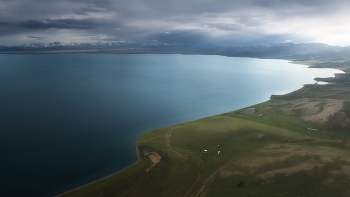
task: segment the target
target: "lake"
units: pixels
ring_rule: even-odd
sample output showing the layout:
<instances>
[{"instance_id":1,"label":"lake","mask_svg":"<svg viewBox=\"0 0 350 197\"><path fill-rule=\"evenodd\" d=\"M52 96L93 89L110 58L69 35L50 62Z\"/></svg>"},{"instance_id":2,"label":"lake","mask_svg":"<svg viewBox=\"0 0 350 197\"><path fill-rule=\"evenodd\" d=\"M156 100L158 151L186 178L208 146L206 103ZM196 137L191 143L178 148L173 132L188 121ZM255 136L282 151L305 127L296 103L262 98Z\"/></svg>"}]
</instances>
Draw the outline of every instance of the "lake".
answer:
<instances>
[{"instance_id":1,"label":"lake","mask_svg":"<svg viewBox=\"0 0 350 197\"><path fill-rule=\"evenodd\" d=\"M0 196L51 196L87 183L122 169L136 161L135 144L139 136L151 130L223 113L266 101L273 94L285 94L300 88L305 84L315 83L314 77L332 77L341 71L330 69L311 69L304 65L292 64L285 60L277 60L197 55L157 55L69 54L20 55L0 54L0 133L0 160Z\"/></svg>"}]
</instances>

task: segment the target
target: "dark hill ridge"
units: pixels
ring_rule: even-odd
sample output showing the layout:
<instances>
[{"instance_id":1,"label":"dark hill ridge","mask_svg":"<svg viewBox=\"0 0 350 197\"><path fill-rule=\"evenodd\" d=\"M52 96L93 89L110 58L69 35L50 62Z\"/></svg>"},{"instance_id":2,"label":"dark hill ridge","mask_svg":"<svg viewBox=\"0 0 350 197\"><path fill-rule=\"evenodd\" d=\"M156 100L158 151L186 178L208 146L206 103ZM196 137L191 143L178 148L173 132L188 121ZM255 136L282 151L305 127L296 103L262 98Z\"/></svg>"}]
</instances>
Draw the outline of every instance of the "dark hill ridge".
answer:
<instances>
[{"instance_id":1,"label":"dark hill ridge","mask_svg":"<svg viewBox=\"0 0 350 197\"><path fill-rule=\"evenodd\" d=\"M229 56L248 56L265 57L272 56L270 57L280 56L284 56L289 57L293 55L300 55L330 51L340 49L343 47L330 46L325 44L319 43L303 43L299 44L287 43L281 43L277 44L268 44L256 45L240 46L236 46L218 47L215 49L220 49L221 53Z\"/></svg>"},{"instance_id":2,"label":"dark hill ridge","mask_svg":"<svg viewBox=\"0 0 350 197\"><path fill-rule=\"evenodd\" d=\"M287 59L297 61L343 61L350 60L350 46L346 47L332 46L321 43L304 43L296 44L290 43L268 44L241 46L218 46L210 44L206 45L180 44L163 44L141 43L119 42L108 42L86 43L69 43L55 42L53 43L36 43L10 46L0 45L0 53L72 53L76 52L95 53L111 53L115 54L136 53L148 53L166 54L170 53L216 55L221 55L235 57L249 57L260 58L283 59ZM321 67L325 66L319 65Z\"/></svg>"},{"instance_id":3,"label":"dark hill ridge","mask_svg":"<svg viewBox=\"0 0 350 197\"><path fill-rule=\"evenodd\" d=\"M0 52L14 52L18 51L23 52L39 52L58 51L56 52L67 50L99 50L102 52L113 52L113 50L126 50L132 52L140 51L144 53L154 52L158 52L158 50L172 51L177 50L185 51L197 49L209 48L216 47L215 45L203 45L181 44L161 44L141 43L119 42L107 42L85 43L69 43L69 44L61 42L56 42L52 43L37 43L18 45L7 46L5 45L0 45Z\"/></svg>"}]
</instances>

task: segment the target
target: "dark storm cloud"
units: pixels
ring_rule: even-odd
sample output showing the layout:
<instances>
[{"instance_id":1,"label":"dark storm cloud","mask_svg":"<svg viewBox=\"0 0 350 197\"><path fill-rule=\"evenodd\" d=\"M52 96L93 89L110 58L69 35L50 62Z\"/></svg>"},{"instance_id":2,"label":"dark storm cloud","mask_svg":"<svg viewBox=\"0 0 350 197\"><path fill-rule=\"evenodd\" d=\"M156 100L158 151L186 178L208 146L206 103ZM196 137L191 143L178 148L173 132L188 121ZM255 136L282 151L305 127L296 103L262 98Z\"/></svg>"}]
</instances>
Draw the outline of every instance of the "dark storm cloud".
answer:
<instances>
[{"instance_id":1,"label":"dark storm cloud","mask_svg":"<svg viewBox=\"0 0 350 197\"><path fill-rule=\"evenodd\" d=\"M29 20L11 23L7 22L0 21L0 36L3 35L19 34L28 33L42 34L41 38L46 38L50 36L48 34L46 37L47 30L53 29L60 30L81 30L85 31L92 30L103 29L107 30L110 25L109 22L102 19L86 18L88 19L80 19L82 20L74 19L51 19ZM30 38L30 35L25 37Z\"/></svg>"},{"instance_id":2,"label":"dark storm cloud","mask_svg":"<svg viewBox=\"0 0 350 197\"><path fill-rule=\"evenodd\" d=\"M8 27L15 26L13 24L6 22L4 22L0 21L0 28Z\"/></svg>"},{"instance_id":3,"label":"dark storm cloud","mask_svg":"<svg viewBox=\"0 0 350 197\"><path fill-rule=\"evenodd\" d=\"M244 0L207 0L203 1L193 0L117 0L62 0L58 1L50 0L0 0L0 42L9 39L1 36L5 35L16 41L16 35L31 39L30 36L43 38L42 40L48 41L64 37L69 40L68 35L90 35L88 36L79 36L84 39L112 41L147 42L174 43L219 43L264 42L270 42L274 39L279 40L291 40L310 31L310 42L312 36L320 36L324 31L317 26L325 23L321 20L332 20L332 18L343 19L339 13L346 13L350 3L344 0ZM341 23L338 19L335 23ZM301 26L306 23L305 27Z\"/></svg>"},{"instance_id":4,"label":"dark storm cloud","mask_svg":"<svg viewBox=\"0 0 350 197\"><path fill-rule=\"evenodd\" d=\"M4 22L0 21L0 36L3 35L13 34L15 31L15 25L7 22Z\"/></svg>"},{"instance_id":5,"label":"dark storm cloud","mask_svg":"<svg viewBox=\"0 0 350 197\"><path fill-rule=\"evenodd\" d=\"M73 19L55 19L57 20L49 19L46 19L42 20L29 20L17 23L17 27L22 28L29 29L42 30L46 30L51 28L62 29L92 29L102 27L106 25L101 21L100 21L93 19L85 19L81 20Z\"/></svg>"}]
</instances>

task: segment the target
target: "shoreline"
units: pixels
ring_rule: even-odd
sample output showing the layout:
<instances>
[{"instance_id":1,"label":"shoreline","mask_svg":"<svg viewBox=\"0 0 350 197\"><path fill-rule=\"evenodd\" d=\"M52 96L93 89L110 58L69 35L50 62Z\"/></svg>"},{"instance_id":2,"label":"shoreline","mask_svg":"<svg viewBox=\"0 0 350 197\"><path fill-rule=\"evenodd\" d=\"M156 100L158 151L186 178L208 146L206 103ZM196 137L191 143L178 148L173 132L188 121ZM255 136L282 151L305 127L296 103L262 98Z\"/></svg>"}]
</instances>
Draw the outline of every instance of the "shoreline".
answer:
<instances>
[{"instance_id":1,"label":"shoreline","mask_svg":"<svg viewBox=\"0 0 350 197\"><path fill-rule=\"evenodd\" d=\"M140 139L138 139L135 144L135 149L137 156L137 161L130 165L118 171L108 175L96 180L83 185L78 187L62 193L61 193L57 195L52 196L54 197L58 197L69 193L74 191L85 187L95 183L102 180L106 179L119 173L137 164L140 160L140 155L138 151L138 140Z\"/></svg>"}]
</instances>

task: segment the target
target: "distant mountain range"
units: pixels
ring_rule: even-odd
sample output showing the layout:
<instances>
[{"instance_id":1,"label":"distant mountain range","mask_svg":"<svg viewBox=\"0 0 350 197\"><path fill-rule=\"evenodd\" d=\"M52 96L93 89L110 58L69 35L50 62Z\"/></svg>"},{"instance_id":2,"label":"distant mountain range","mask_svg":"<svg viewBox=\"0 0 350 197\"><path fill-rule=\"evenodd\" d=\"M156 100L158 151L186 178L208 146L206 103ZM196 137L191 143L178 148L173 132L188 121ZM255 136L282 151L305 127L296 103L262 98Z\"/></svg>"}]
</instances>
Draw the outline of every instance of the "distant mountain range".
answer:
<instances>
[{"instance_id":1,"label":"distant mountain range","mask_svg":"<svg viewBox=\"0 0 350 197\"><path fill-rule=\"evenodd\" d=\"M241 46L219 46L210 44L206 45L180 44L161 44L141 43L119 42L108 42L86 43L71 43L56 42L52 43L38 43L10 46L0 45L0 53L111 53L115 54L136 53L147 53L170 54L174 53L183 54L220 55L235 57L251 57L260 58L285 59L299 61L333 61L346 62L350 61L350 46L346 47L332 46L320 43L306 43L296 44L290 43L268 44Z\"/></svg>"},{"instance_id":2,"label":"distant mountain range","mask_svg":"<svg viewBox=\"0 0 350 197\"><path fill-rule=\"evenodd\" d=\"M215 45L203 45L181 44L159 44L141 43L119 42L107 42L85 43L69 43L69 44L61 42L56 42L52 43L37 43L18 45L8 46L4 45L0 45L0 51L47 51L70 50L102 50L125 49L123 50L142 49L152 50L161 49L184 49L182 50L190 49L199 48L197 49L215 47Z\"/></svg>"}]
</instances>

